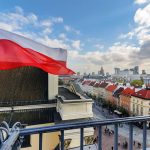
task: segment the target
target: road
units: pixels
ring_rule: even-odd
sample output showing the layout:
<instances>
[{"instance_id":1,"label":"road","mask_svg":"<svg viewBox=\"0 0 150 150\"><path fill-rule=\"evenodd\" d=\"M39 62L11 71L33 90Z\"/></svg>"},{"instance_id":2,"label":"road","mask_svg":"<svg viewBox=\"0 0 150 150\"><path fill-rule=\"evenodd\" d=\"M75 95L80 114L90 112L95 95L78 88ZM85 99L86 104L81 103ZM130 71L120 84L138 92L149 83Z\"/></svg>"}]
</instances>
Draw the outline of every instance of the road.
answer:
<instances>
[{"instance_id":1,"label":"road","mask_svg":"<svg viewBox=\"0 0 150 150\"><path fill-rule=\"evenodd\" d=\"M93 107L94 118L101 120L107 119L110 118L117 118L117 115L113 114L109 114L108 112L109 111L105 109L100 107L101 106L97 106L94 102ZM133 134L133 138L134 140L139 142L142 143L143 137L142 139L143 135L143 130L135 126L134 125ZM126 137L124 138L129 138L129 125L127 124L123 124L123 127L119 127L118 131L119 135ZM150 145L150 130L147 130L147 145ZM107 127L111 129L112 129L115 127L111 125L109 126Z\"/></svg>"}]
</instances>

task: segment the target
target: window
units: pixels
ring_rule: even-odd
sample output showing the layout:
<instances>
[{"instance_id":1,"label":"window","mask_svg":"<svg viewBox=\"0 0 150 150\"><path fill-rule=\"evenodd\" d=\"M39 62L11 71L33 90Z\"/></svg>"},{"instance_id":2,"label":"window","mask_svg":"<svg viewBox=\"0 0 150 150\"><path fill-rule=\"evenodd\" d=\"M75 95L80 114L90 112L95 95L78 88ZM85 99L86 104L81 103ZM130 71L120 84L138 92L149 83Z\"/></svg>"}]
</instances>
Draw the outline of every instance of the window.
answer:
<instances>
[{"instance_id":1,"label":"window","mask_svg":"<svg viewBox=\"0 0 150 150\"><path fill-rule=\"evenodd\" d=\"M23 142L21 146L21 148L31 147L30 139L30 135L25 135L27 136L24 136Z\"/></svg>"},{"instance_id":2,"label":"window","mask_svg":"<svg viewBox=\"0 0 150 150\"><path fill-rule=\"evenodd\" d=\"M143 107L141 107L141 117L143 114Z\"/></svg>"},{"instance_id":3,"label":"window","mask_svg":"<svg viewBox=\"0 0 150 150\"><path fill-rule=\"evenodd\" d=\"M133 104L133 113L135 113L135 104Z\"/></svg>"},{"instance_id":4,"label":"window","mask_svg":"<svg viewBox=\"0 0 150 150\"><path fill-rule=\"evenodd\" d=\"M137 105L136 109L136 113L139 114L139 106Z\"/></svg>"}]
</instances>

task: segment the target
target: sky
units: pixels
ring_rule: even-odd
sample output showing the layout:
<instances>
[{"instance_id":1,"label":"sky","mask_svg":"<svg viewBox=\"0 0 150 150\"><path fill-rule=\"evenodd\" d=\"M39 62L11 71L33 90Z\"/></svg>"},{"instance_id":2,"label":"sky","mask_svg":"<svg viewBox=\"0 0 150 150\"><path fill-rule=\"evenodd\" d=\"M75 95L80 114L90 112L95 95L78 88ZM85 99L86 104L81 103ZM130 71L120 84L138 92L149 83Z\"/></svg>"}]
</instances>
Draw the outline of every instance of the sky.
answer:
<instances>
[{"instance_id":1,"label":"sky","mask_svg":"<svg viewBox=\"0 0 150 150\"><path fill-rule=\"evenodd\" d=\"M4 1L0 1L0 28L8 30L35 40L51 47L64 48L68 50L68 66L76 72L80 71L81 73L98 72L103 65L105 72L114 73L114 67L119 67L123 69L132 68L139 64L140 70L145 69L147 73L150 73L150 4L150 0L78 0L6 0Z\"/></svg>"}]
</instances>

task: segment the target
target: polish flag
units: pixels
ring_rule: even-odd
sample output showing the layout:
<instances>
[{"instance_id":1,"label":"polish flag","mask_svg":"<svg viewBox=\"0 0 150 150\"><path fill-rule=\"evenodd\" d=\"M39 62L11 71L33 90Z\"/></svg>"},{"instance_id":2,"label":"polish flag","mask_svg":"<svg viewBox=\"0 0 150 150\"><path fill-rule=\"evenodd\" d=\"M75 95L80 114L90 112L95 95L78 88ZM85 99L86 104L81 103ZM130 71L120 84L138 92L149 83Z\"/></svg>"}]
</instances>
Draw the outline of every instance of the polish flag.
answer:
<instances>
[{"instance_id":1,"label":"polish flag","mask_svg":"<svg viewBox=\"0 0 150 150\"><path fill-rule=\"evenodd\" d=\"M59 75L63 75L74 74L74 72L66 67L67 57L67 51L63 49L59 48L51 48L42 44L36 42L32 40L14 33L1 29L0 30L0 70L14 69L15 68L26 66L31 66L39 68L51 74Z\"/></svg>"}]
</instances>

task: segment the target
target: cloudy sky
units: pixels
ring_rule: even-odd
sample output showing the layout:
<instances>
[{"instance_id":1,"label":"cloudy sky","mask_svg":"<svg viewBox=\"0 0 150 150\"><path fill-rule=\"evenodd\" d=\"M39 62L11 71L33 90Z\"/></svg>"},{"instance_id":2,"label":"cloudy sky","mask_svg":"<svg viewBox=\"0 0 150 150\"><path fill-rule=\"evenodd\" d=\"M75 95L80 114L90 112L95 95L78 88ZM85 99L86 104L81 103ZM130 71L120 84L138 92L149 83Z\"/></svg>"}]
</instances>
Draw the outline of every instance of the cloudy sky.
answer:
<instances>
[{"instance_id":1,"label":"cloudy sky","mask_svg":"<svg viewBox=\"0 0 150 150\"><path fill-rule=\"evenodd\" d=\"M150 74L150 0L81 0L11 0L4 0L0 2L0 28L8 30L28 37L52 47L60 47L68 50L68 66L75 71L86 72L98 71L103 66L105 71L113 73L113 67L127 68L131 68L136 65L140 65L140 69L145 69Z\"/></svg>"}]
</instances>

